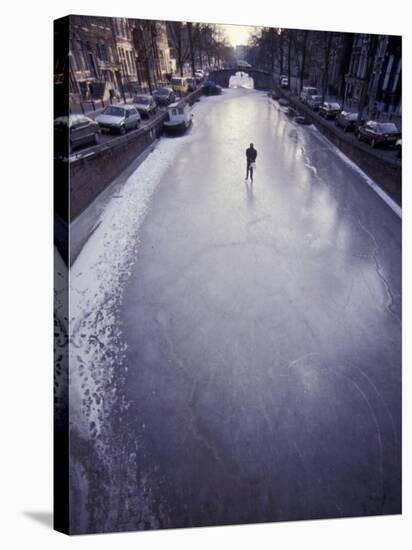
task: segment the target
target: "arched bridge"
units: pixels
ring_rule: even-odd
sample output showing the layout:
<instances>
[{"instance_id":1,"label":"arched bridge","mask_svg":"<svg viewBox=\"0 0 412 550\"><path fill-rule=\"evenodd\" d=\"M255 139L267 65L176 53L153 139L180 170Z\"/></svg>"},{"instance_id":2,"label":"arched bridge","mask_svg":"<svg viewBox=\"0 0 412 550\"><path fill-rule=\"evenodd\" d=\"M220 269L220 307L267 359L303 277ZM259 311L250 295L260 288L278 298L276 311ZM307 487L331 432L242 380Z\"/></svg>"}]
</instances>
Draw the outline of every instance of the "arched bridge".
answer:
<instances>
[{"instance_id":1,"label":"arched bridge","mask_svg":"<svg viewBox=\"0 0 412 550\"><path fill-rule=\"evenodd\" d=\"M239 66L231 68L214 70L209 73L209 79L214 81L221 86L225 88L229 87L230 77L235 75L239 72L242 72L252 78L254 82L254 88L260 90L266 90L273 89L275 82L273 74L268 71L261 69L250 67L244 67Z\"/></svg>"}]
</instances>

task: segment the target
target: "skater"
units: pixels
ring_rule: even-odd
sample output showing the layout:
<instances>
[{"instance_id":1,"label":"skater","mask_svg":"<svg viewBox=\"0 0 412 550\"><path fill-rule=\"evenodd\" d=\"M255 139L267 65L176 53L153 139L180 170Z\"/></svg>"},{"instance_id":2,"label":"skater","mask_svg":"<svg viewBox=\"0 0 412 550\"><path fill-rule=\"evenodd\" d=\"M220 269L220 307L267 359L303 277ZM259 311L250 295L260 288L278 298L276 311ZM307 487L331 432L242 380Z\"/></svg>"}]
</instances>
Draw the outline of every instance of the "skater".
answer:
<instances>
[{"instance_id":1,"label":"skater","mask_svg":"<svg viewBox=\"0 0 412 550\"><path fill-rule=\"evenodd\" d=\"M249 148L246 151L247 170L246 175L246 181L248 180L249 174L250 172L251 182L253 182L253 164L255 163L257 156L257 151L254 147L253 143L251 143Z\"/></svg>"}]
</instances>

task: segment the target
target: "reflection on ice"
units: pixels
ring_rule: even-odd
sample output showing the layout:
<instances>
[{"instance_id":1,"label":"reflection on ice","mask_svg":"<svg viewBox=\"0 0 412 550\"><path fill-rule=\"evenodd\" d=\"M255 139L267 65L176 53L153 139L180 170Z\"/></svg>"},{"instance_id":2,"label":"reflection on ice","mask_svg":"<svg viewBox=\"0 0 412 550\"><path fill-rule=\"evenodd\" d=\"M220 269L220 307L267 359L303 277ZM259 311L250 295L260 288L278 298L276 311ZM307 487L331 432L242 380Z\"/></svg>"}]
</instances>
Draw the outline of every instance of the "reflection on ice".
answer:
<instances>
[{"instance_id":1,"label":"reflection on ice","mask_svg":"<svg viewBox=\"0 0 412 550\"><path fill-rule=\"evenodd\" d=\"M254 88L254 82L253 78L248 75L247 73L243 72L237 72L235 75L230 78L229 83L229 88L236 88L240 87L252 89Z\"/></svg>"}]
</instances>

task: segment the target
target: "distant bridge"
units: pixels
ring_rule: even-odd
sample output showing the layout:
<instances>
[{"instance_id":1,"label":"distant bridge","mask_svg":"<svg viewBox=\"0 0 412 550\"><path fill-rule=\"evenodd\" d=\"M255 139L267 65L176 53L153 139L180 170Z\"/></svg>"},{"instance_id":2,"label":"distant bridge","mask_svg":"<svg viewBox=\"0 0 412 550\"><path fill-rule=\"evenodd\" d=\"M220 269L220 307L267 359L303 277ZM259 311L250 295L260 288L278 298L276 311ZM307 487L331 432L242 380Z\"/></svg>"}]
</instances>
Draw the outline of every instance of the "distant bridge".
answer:
<instances>
[{"instance_id":1,"label":"distant bridge","mask_svg":"<svg viewBox=\"0 0 412 550\"><path fill-rule=\"evenodd\" d=\"M221 86L225 88L229 87L230 77L235 75L239 72L246 74L254 80L254 88L260 90L269 90L274 88L275 84L275 78L271 72L257 68L237 66L232 68L213 70L210 72L208 78L214 81Z\"/></svg>"}]
</instances>

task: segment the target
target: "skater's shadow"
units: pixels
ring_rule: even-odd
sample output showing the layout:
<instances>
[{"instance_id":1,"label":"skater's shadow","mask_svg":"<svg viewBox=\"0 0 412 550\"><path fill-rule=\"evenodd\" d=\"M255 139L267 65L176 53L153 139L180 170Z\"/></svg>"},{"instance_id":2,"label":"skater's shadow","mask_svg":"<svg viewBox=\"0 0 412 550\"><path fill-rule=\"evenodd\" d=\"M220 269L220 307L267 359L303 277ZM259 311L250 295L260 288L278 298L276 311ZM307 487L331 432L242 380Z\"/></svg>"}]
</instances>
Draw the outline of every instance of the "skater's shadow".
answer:
<instances>
[{"instance_id":1,"label":"skater's shadow","mask_svg":"<svg viewBox=\"0 0 412 550\"><path fill-rule=\"evenodd\" d=\"M255 199L254 195L253 182L245 181L246 197L248 207L252 209L254 205Z\"/></svg>"}]
</instances>

